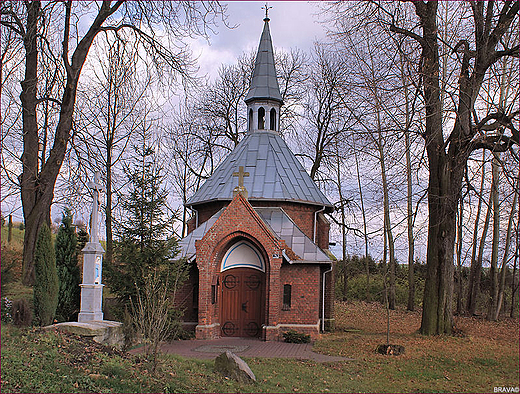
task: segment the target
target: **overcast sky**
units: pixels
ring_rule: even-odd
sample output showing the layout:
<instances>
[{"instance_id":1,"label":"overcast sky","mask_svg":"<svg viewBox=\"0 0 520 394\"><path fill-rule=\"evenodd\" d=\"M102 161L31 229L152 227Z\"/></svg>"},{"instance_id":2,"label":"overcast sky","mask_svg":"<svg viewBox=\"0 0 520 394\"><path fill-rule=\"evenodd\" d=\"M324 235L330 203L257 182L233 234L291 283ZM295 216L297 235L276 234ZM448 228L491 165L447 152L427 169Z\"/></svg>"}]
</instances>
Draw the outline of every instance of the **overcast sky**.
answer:
<instances>
[{"instance_id":1,"label":"overcast sky","mask_svg":"<svg viewBox=\"0 0 520 394\"><path fill-rule=\"evenodd\" d=\"M215 75L214 71L223 63L231 64L236 62L241 53L257 49L263 27L265 14L264 6L266 2L258 1L233 1L228 3L228 25L237 27L231 29L226 27L222 23L216 28L217 34L210 37L210 43L203 39L196 40L191 43L192 54L197 58L201 74L206 74L211 77ZM270 28L274 49L280 49L299 48L306 51L312 46L314 41L325 37L325 30L318 22L318 2L292 1L273 1L268 3L269 8Z\"/></svg>"}]
</instances>

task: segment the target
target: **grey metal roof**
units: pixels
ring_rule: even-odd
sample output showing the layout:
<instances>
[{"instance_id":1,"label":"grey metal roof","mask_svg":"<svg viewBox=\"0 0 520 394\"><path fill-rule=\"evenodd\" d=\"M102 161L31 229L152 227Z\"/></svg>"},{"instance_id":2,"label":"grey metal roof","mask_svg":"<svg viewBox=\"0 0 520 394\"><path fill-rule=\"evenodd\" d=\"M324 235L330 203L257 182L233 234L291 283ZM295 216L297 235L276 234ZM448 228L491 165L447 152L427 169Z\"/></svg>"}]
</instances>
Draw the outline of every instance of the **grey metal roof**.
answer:
<instances>
[{"instance_id":1,"label":"grey metal roof","mask_svg":"<svg viewBox=\"0 0 520 394\"><path fill-rule=\"evenodd\" d=\"M264 208L256 207L255 210L275 235L279 238L284 240L289 248L301 259L293 261L297 263L329 263L332 261L330 257L316 245L313 242L310 238L306 236L281 208L276 207L270 208ZM191 260L196 254L195 241L202 239L205 234L215 223L225 208L223 208L179 242L180 251L179 258L186 257Z\"/></svg>"},{"instance_id":2,"label":"grey metal roof","mask_svg":"<svg viewBox=\"0 0 520 394\"><path fill-rule=\"evenodd\" d=\"M331 259L308 237L306 236L282 209L277 207L267 208L256 207L255 210L278 237L284 240L289 248L305 263L312 262L321 262L330 263Z\"/></svg>"},{"instance_id":3,"label":"grey metal roof","mask_svg":"<svg viewBox=\"0 0 520 394\"><path fill-rule=\"evenodd\" d=\"M246 104L256 99L269 99L278 101L282 104L282 98L277 80L272 43L269 27L269 18L264 18L265 22L258 49L251 85L245 100Z\"/></svg>"},{"instance_id":4,"label":"grey metal roof","mask_svg":"<svg viewBox=\"0 0 520 394\"><path fill-rule=\"evenodd\" d=\"M179 258L186 258L190 259L195 256L196 252L195 245L195 241L203 238L206 233L214 224L220 216L223 210L223 208L216 213L209 219L203 223L189 234L185 237L180 240L178 245L180 250Z\"/></svg>"},{"instance_id":5,"label":"grey metal roof","mask_svg":"<svg viewBox=\"0 0 520 394\"><path fill-rule=\"evenodd\" d=\"M248 192L248 200L287 201L291 201L316 205L325 206L330 210L334 208L327 198L319 189L289 148L285 142L276 132L264 131L250 132L218 167L215 171L189 200L186 205L192 206L207 202L220 200L229 201L233 196L233 190L238 184L238 179L232 175L242 166L249 176L244 178L244 185Z\"/></svg>"}]
</instances>

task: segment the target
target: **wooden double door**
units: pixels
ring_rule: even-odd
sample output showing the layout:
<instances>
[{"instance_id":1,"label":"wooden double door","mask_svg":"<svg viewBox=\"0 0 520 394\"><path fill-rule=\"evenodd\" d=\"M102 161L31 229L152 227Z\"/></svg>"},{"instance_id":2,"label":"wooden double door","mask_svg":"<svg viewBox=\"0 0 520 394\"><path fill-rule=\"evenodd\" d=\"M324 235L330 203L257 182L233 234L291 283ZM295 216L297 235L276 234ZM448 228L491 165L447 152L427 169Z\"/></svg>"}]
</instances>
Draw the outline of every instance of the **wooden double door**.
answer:
<instances>
[{"instance_id":1,"label":"wooden double door","mask_svg":"<svg viewBox=\"0 0 520 394\"><path fill-rule=\"evenodd\" d=\"M256 337L260 336L263 319L263 305L265 282L265 274L258 270L246 268L233 268L225 271L221 273L221 286L220 319L221 335L228 337Z\"/></svg>"}]
</instances>

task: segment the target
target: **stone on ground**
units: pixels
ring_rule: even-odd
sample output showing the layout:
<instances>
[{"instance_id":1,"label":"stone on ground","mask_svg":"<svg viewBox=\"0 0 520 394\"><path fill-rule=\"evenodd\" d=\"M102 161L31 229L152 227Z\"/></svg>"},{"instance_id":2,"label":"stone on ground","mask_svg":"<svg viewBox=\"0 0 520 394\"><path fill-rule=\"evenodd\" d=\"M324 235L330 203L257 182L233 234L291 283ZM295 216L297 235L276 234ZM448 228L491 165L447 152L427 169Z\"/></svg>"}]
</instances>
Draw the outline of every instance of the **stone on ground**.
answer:
<instances>
[{"instance_id":1,"label":"stone on ground","mask_svg":"<svg viewBox=\"0 0 520 394\"><path fill-rule=\"evenodd\" d=\"M76 335L87 337L92 337L94 341L109 346L113 346L117 348L122 348L124 341L124 336L122 327L122 323L119 322L103 320L104 321L91 321L87 323L69 322L59 323L44 327L45 330L60 329Z\"/></svg>"},{"instance_id":2,"label":"stone on ground","mask_svg":"<svg viewBox=\"0 0 520 394\"><path fill-rule=\"evenodd\" d=\"M215 360L215 370L220 373L241 383L249 383L256 380L255 376L246 362L236 355L228 350L224 353L220 354Z\"/></svg>"}]
</instances>

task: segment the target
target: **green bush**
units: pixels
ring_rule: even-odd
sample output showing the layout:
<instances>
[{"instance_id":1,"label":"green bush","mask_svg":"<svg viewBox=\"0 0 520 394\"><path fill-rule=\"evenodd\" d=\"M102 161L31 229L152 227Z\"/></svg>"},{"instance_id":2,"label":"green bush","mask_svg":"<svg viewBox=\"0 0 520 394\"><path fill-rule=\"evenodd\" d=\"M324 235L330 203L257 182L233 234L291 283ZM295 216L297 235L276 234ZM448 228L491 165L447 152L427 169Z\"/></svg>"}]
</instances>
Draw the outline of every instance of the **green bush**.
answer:
<instances>
[{"instance_id":1,"label":"green bush","mask_svg":"<svg viewBox=\"0 0 520 394\"><path fill-rule=\"evenodd\" d=\"M366 276L363 274L359 274L348 279L346 300L366 300ZM383 276L380 274L370 275L369 288L370 300L375 301L384 302L384 289ZM407 305L408 297L408 280L402 277L396 277L396 303L403 306ZM422 303L424 284L424 279L420 277L415 279L415 305L419 307ZM336 281L335 293L336 299L344 299L342 278Z\"/></svg>"},{"instance_id":2,"label":"green bush","mask_svg":"<svg viewBox=\"0 0 520 394\"><path fill-rule=\"evenodd\" d=\"M52 246L51 233L49 228L45 223L40 230L36 246L35 255L35 274L34 297L34 305L37 323L41 325L51 325L55 316L58 300L59 283L57 274L54 248Z\"/></svg>"},{"instance_id":3,"label":"green bush","mask_svg":"<svg viewBox=\"0 0 520 394\"><path fill-rule=\"evenodd\" d=\"M309 343L310 341L310 335L298 332L293 330L289 330L289 331L283 333L284 341L288 343Z\"/></svg>"}]
</instances>

